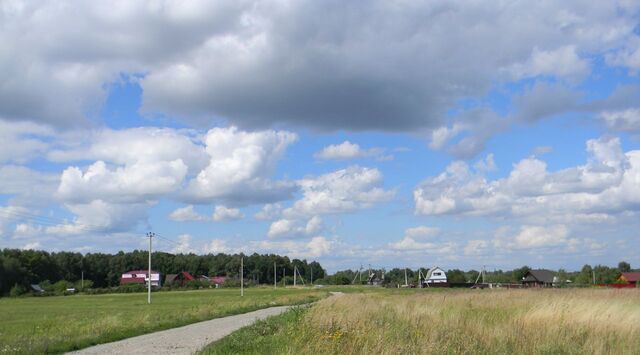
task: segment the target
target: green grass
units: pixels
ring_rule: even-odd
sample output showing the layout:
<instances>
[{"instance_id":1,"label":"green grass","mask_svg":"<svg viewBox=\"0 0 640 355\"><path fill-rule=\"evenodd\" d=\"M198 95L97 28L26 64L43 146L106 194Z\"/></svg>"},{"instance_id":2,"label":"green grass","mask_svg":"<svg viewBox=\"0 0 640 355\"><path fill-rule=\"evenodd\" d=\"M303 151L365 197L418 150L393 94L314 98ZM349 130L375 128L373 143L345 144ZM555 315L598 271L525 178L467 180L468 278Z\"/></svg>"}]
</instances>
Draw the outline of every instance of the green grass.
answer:
<instances>
[{"instance_id":1,"label":"green grass","mask_svg":"<svg viewBox=\"0 0 640 355\"><path fill-rule=\"evenodd\" d=\"M264 320L260 320L252 325L242 328L217 342L211 344L202 350L199 354L214 355L243 354L280 354L285 353L290 336L294 334L296 330L296 326L301 322L307 310L306 306L295 307L280 315L270 317Z\"/></svg>"},{"instance_id":2,"label":"green grass","mask_svg":"<svg viewBox=\"0 0 640 355\"><path fill-rule=\"evenodd\" d=\"M250 288L245 290L245 297L239 297L239 289L221 289L175 292L158 292L152 294L152 304L148 306L146 293L128 294L82 295L58 297L0 298L0 353L58 353L77 349L164 329L171 328L201 321L278 305L308 303L324 297L327 293L321 290L303 289L290 289Z\"/></svg>"},{"instance_id":3,"label":"green grass","mask_svg":"<svg viewBox=\"0 0 640 355\"><path fill-rule=\"evenodd\" d=\"M322 300L306 310L290 312L242 329L204 349L204 354L464 354L636 354L640 348L640 293L636 290L558 289L536 290L385 290L365 289L360 293L351 288L345 295Z\"/></svg>"}]
</instances>

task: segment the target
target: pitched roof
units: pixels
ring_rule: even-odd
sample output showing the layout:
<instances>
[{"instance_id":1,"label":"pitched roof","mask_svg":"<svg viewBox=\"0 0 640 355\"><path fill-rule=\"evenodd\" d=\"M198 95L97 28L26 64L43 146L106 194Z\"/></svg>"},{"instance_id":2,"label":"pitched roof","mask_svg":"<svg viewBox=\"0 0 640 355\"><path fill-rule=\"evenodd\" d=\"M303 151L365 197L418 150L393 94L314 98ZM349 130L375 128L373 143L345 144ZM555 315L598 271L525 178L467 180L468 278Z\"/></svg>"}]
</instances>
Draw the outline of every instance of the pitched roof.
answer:
<instances>
[{"instance_id":1,"label":"pitched roof","mask_svg":"<svg viewBox=\"0 0 640 355\"><path fill-rule=\"evenodd\" d=\"M442 271L446 278L446 273L440 267L436 266L430 269L429 269L425 277L426 279L430 279L432 277L432 273L437 270Z\"/></svg>"},{"instance_id":2,"label":"pitched roof","mask_svg":"<svg viewBox=\"0 0 640 355\"><path fill-rule=\"evenodd\" d=\"M185 281L190 281L194 280L194 277L186 271L183 271L177 274L167 274L165 280L165 284L171 283L177 280L181 279Z\"/></svg>"},{"instance_id":3,"label":"pitched roof","mask_svg":"<svg viewBox=\"0 0 640 355\"><path fill-rule=\"evenodd\" d=\"M620 275L627 281L631 283L635 283L639 281L640 281L640 272L624 272Z\"/></svg>"},{"instance_id":4,"label":"pitched roof","mask_svg":"<svg viewBox=\"0 0 640 355\"><path fill-rule=\"evenodd\" d=\"M524 282L531 282L536 281L546 283L554 283L554 272L549 270L539 269L537 270L531 270L526 273L523 279Z\"/></svg>"},{"instance_id":5,"label":"pitched roof","mask_svg":"<svg viewBox=\"0 0 640 355\"><path fill-rule=\"evenodd\" d=\"M148 270L133 270L123 273L124 274L147 274L148 272ZM151 270L151 273L154 274L158 274L158 272L153 270Z\"/></svg>"},{"instance_id":6,"label":"pitched roof","mask_svg":"<svg viewBox=\"0 0 640 355\"><path fill-rule=\"evenodd\" d=\"M211 282L218 284L221 284L225 282L227 278L226 276L214 276L209 278Z\"/></svg>"}]
</instances>

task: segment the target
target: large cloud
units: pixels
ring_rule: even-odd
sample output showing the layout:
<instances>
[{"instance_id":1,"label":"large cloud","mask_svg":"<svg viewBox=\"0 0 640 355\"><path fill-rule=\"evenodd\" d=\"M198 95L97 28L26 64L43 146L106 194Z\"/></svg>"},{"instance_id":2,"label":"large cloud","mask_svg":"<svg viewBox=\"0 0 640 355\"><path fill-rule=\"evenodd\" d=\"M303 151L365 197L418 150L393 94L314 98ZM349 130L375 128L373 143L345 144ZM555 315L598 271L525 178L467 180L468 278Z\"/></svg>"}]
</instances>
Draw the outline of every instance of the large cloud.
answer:
<instances>
[{"instance_id":1,"label":"large cloud","mask_svg":"<svg viewBox=\"0 0 640 355\"><path fill-rule=\"evenodd\" d=\"M474 173L465 162L455 162L450 164L446 171L435 177L429 178L418 185L414 191L415 208L416 214L429 215L450 215L509 216L523 218L535 218L539 221L546 220L602 221L602 216L615 215L623 212L636 211L640 208L640 190L637 185L640 180L640 151L622 152L619 140L613 137L587 141L588 162L584 165L549 173L546 163L534 157L526 158L515 164L508 177L492 181L487 180L482 173Z\"/></svg>"},{"instance_id":2,"label":"large cloud","mask_svg":"<svg viewBox=\"0 0 640 355\"><path fill-rule=\"evenodd\" d=\"M378 169L355 166L350 167L315 177L307 177L297 182L303 192L303 197L295 202L291 207L283 211L284 215L289 217L304 216L312 216L320 214L333 214L349 212L372 207L376 204L390 200L396 192L392 190L385 190L382 185L383 181L383 175Z\"/></svg>"},{"instance_id":3,"label":"large cloud","mask_svg":"<svg viewBox=\"0 0 640 355\"><path fill-rule=\"evenodd\" d=\"M79 131L67 132L58 136L55 149L46 155L51 160L57 162L100 160L121 165L132 165L142 162L153 164L181 160L187 167L190 174L195 174L207 165L208 157L199 132L190 130L180 130L168 128L142 127L118 130L105 129L99 129L88 131Z\"/></svg>"},{"instance_id":4,"label":"large cloud","mask_svg":"<svg viewBox=\"0 0 640 355\"><path fill-rule=\"evenodd\" d=\"M406 131L439 126L448 108L459 98L484 94L497 81L539 76L577 77L589 71L588 56L608 53L611 64L637 68L636 4L632 2L499 2L490 4L464 1L395 4L382 1L340 3L307 1L283 2L184 2L167 0L151 4L114 1L28 3L17 1L4 2L0 11L3 27L0 36L0 77L4 78L0 93L0 117L39 120L57 124L76 125L88 114L95 113L107 93L105 89L123 73L143 73L139 81L143 89L144 111L185 118L198 123L226 120L245 127L267 127L277 123L323 129L380 130Z\"/></svg>"},{"instance_id":5,"label":"large cloud","mask_svg":"<svg viewBox=\"0 0 640 355\"><path fill-rule=\"evenodd\" d=\"M289 198L295 190L294 184L286 181L276 181L269 179L275 171L278 162L282 157L287 147L297 140L297 136L293 133L285 131L275 131L271 130L252 132L241 131L234 127L228 128L215 128L210 130L205 137L206 151L209 156L209 164L191 180L183 195L184 199L197 203L208 203L219 200L228 204L237 205L272 202Z\"/></svg>"},{"instance_id":6,"label":"large cloud","mask_svg":"<svg viewBox=\"0 0 640 355\"><path fill-rule=\"evenodd\" d=\"M294 202L291 207L284 209L281 213L283 218L272 222L267 234L269 238L286 237L308 237L320 232L324 227L322 220L319 216L352 212L373 207L375 205L389 200L395 195L395 190L385 190L383 186L383 174L377 169L354 166L318 176L309 176L297 181L303 196Z\"/></svg>"}]
</instances>

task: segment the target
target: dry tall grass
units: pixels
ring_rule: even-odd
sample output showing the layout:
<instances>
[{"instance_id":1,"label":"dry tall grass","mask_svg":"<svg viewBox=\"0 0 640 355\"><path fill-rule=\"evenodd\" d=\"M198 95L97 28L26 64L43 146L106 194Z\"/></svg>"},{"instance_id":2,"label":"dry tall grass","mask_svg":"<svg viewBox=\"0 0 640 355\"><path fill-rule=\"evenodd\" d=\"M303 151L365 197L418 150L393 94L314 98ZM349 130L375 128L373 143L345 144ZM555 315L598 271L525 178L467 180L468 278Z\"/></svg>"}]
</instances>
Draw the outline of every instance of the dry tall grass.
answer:
<instances>
[{"instance_id":1,"label":"dry tall grass","mask_svg":"<svg viewBox=\"0 0 640 355\"><path fill-rule=\"evenodd\" d=\"M310 310L300 325L295 328L290 335L292 342L287 352L321 354L499 354L585 354L640 354L640 292L636 290L461 290L449 292L431 292L408 294L350 294L324 300Z\"/></svg>"}]
</instances>

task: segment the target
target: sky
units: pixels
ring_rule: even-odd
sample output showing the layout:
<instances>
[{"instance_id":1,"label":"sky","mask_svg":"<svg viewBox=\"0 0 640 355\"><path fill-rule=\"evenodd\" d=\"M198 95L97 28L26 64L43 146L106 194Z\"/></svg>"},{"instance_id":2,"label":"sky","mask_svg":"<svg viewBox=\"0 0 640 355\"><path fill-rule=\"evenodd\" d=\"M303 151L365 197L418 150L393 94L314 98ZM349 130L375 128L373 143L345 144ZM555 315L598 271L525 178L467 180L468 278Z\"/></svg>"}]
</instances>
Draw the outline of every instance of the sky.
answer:
<instances>
[{"instance_id":1,"label":"sky","mask_svg":"<svg viewBox=\"0 0 640 355\"><path fill-rule=\"evenodd\" d=\"M330 271L361 267L423 267L508 269L521 266L574 270L587 263L613 265L622 260L640 266L640 3L636 1L227 1L5 1L0 6L0 247L55 251L110 252L147 248L146 232L157 232L154 249L174 253L276 253L320 262Z\"/></svg>"}]
</instances>

